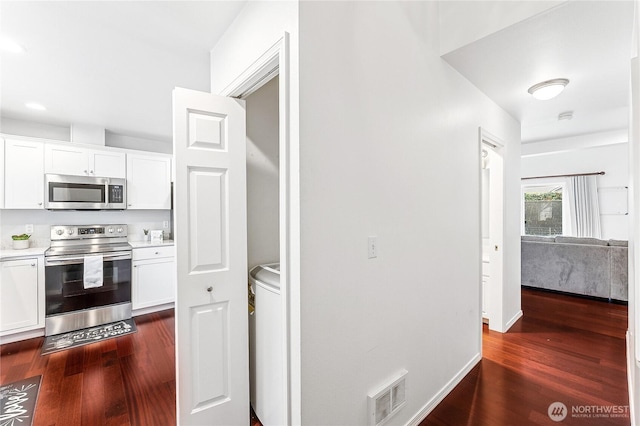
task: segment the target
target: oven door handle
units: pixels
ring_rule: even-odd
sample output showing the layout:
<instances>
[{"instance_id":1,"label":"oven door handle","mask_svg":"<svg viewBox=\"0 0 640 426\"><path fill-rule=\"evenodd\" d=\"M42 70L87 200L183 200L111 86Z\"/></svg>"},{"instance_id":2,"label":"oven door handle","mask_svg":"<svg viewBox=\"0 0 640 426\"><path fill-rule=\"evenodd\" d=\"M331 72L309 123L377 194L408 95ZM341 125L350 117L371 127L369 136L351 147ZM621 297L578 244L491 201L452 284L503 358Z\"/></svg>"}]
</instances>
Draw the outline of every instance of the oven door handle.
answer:
<instances>
[{"instance_id":1,"label":"oven door handle","mask_svg":"<svg viewBox=\"0 0 640 426\"><path fill-rule=\"evenodd\" d=\"M45 258L45 266L57 266L75 264L83 264L85 256L81 255L79 256L63 256L52 258ZM116 253L104 254L103 257L103 261L127 260L132 259L131 252L114 252Z\"/></svg>"}]
</instances>

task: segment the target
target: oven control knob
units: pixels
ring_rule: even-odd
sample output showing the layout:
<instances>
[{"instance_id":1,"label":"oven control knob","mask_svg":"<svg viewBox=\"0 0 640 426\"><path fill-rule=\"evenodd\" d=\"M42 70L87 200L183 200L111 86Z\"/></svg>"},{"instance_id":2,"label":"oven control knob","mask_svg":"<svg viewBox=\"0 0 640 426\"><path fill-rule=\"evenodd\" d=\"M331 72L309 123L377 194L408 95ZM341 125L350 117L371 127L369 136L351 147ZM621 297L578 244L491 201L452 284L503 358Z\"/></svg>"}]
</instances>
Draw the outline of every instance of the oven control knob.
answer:
<instances>
[{"instance_id":1,"label":"oven control knob","mask_svg":"<svg viewBox=\"0 0 640 426\"><path fill-rule=\"evenodd\" d=\"M124 228L121 227L117 228L117 232L120 233L124 232L123 231L123 229Z\"/></svg>"},{"instance_id":2,"label":"oven control knob","mask_svg":"<svg viewBox=\"0 0 640 426\"><path fill-rule=\"evenodd\" d=\"M58 229L57 231L56 229L56 234L58 235L62 235L64 232L64 230L62 229Z\"/></svg>"},{"instance_id":3,"label":"oven control knob","mask_svg":"<svg viewBox=\"0 0 640 426\"><path fill-rule=\"evenodd\" d=\"M113 233L114 231L114 229L110 227L109 229L108 227L108 233Z\"/></svg>"},{"instance_id":4,"label":"oven control knob","mask_svg":"<svg viewBox=\"0 0 640 426\"><path fill-rule=\"evenodd\" d=\"M69 235L73 235L75 231L73 230L75 229L68 229L67 231Z\"/></svg>"}]
</instances>

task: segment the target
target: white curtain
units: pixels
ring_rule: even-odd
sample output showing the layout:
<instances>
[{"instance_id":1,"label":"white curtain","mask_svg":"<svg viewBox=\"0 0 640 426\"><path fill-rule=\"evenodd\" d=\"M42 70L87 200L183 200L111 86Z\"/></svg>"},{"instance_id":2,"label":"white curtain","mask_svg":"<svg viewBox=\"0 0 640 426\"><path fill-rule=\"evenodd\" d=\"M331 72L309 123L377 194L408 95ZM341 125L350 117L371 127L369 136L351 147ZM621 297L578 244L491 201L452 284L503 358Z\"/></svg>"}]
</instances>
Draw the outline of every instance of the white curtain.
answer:
<instances>
[{"instance_id":1,"label":"white curtain","mask_svg":"<svg viewBox=\"0 0 640 426\"><path fill-rule=\"evenodd\" d=\"M601 238L600 214L597 189L596 176L592 175L589 176L573 176L568 178L567 193L567 200L569 204L571 224L571 235L578 237L586 237Z\"/></svg>"}]
</instances>

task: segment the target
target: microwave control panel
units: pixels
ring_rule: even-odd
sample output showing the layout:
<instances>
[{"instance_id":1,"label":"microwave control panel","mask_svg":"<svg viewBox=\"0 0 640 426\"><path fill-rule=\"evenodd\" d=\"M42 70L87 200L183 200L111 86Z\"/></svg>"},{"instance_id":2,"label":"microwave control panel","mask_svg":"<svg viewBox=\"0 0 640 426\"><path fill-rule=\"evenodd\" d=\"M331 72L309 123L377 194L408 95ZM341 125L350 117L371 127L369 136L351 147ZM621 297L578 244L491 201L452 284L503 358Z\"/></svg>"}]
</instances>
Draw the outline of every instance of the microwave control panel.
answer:
<instances>
[{"instance_id":1,"label":"microwave control panel","mask_svg":"<svg viewBox=\"0 0 640 426\"><path fill-rule=\"evenodd\" d=\"M112 203L121 204L119 203L124 203L124 189L123 185L109 185L109 202Z\"/></svg>"}]
</instances>

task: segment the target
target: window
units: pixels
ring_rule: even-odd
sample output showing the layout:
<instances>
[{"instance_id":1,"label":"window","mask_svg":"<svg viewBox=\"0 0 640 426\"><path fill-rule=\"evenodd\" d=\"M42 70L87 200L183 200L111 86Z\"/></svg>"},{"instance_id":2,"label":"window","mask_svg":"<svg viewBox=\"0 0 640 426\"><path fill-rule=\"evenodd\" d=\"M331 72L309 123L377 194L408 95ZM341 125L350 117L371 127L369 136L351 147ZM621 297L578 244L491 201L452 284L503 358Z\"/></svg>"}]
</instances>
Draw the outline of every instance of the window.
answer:
<instances>
[{"instance_id":1,"label":"window","mask_svg":"<svg viewBox=\"0 0 640 426\"><path fill-rule=\"evenodd\" d=\"M531 185L523 186L523 191L524 235L533 235L554 236L563 234L563 212L564 208L563 203L564 184L559 184Z\"/></svg>"}]
</instances>

